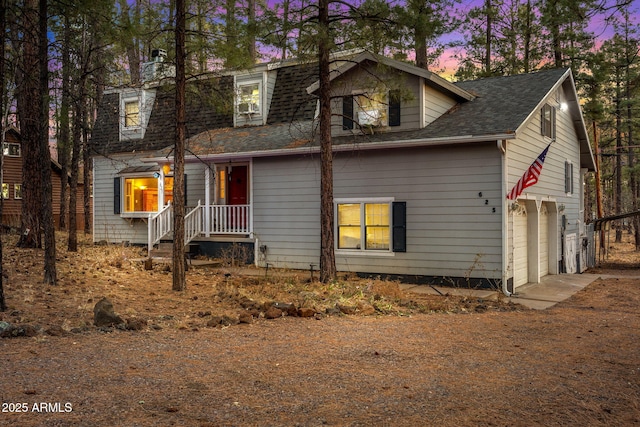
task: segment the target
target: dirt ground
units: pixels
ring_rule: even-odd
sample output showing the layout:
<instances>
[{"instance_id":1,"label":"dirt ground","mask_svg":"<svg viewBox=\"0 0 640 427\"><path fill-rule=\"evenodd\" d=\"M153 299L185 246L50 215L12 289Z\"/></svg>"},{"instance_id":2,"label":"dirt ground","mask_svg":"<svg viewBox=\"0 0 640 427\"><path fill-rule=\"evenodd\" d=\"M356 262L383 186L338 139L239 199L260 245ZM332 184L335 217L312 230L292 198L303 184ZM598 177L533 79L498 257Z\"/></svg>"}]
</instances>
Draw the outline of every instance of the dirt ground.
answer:
<instances>
[{"instance_id":1,"label":"dirt ground","mask_svg":"<svg viewBox=\"0 0 640 427\"><path fill-rule=\"evenodd\" d=\"M570 299L541 312L501 300L446 296L422 297L401 292L397 283L344 278L328 286L309 281L309 272L246 271L223 259L223 267L191 268L185 292L171 292L171 272L160 264L149 271L143 269L140 249L93 245L83 240L79 253L66 253L63 235L58 236L58 285L54 287L41 284L42 252L15 248L15 236L4 236L5 291L9 309L0 315L0 329L13 338L0 338L0 425L35 426L407 426L430 425L472 426L589 425L624 426L640 424L640 256L629 244L613 245L606 264L590 271L603 276ZM114 326L93 326L94 305L106 296L123 322Z\"/></svg>"}]
</instances>

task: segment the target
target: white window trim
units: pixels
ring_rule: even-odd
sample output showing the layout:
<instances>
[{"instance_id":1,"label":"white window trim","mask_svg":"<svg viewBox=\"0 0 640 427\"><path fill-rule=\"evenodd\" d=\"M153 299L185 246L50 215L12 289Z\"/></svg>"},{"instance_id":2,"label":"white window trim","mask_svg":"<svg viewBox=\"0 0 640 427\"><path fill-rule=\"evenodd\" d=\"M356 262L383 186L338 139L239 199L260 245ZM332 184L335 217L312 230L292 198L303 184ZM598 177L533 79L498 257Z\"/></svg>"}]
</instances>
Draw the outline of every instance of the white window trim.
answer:
<instances>
[{"instance_id":1,"label":"white window trim","mask_svg":"<svg viewBox=\"0 0 640 427\"><path fill-rule=\"evenodd\" d=\"M173 177L173 172L165 176L161 169L159 172L129 173L117 175L120 179L120 212L119 216L122 218L147 218L161 211L165 207L164 198L164 181L165 177ZM125 183L126 179L136 179L139 178L156 178L158 181L158 210L154 211L141 211L125 212L125 201L126 193Z\"/></svg>"},{"instance_id":2,"label":"white window trim","mask_svg":"<svg viewBox=\"0 0 640 427\"><path fill-rule=\"evenodd\" d=\"M16 158L21 157L21 145L18 143L14 143L6 142L4 143L5 147L3 147L3 155L6 157L12 157ZM10 154L9 146L17 146L18 148L18 153L19 154L15 155ZM6 153L4 153L5 149L6 146Z\"/></svg>"},{"instance_id":3,"label":"white window trim","mask_svg":"<svg viewBox=\"0 0 640 427\"><path fill-rule=\"evenodd\" d=\"M144 137L144 133L147 114L145 110L146 95L144 90L126 90L120 93L119 125L120 133L120 140L135 139L140 139ZM126 112L125 108L126 104L131 102L137 102L139 109L139 124L135 126L125 126L126 118Z\"/></svg>"},{"instance_id":4,"label":"white window trim","mask_svg":"<svg viewBox=\"0 0 640 427\"><path fill-rule=\"evenodd\" d=\"M263 87L263 83L261 79L257 79L255 80L251 80L244 82L236 84L236 100L235 104L236 108L236 111L239 116L261 116L264 109L264 104L263 100L264 96ZM253 86L257 84L258 86L258 94L259 100L258 111L252 112L240 112L239 107L241 103L241 91L242 87Z\"/></svg>"},{"instance_id":5,"label":"white window trim","mask_svg":"<svg viewBox=\"0 0 640 427\"><path fill-rule=\"evenodd\" d=\"M392 205L395 200L395 197L365 197L361 198L334 198L334 218L337 218L334 222L334 245L336 255L363 256L375 256L384 257L395 256L395 252L393 252L393 217ZM366 233L361 233L361 249L338 249L339 238L338 227L339 227L337 219L338 215L338 204L365 204L367 203L386 203L389 207L389 250L381 250L365 249L365 241ZM364 232L364 210L361 208L361 227Z\"/></svg>"}]
</instances>

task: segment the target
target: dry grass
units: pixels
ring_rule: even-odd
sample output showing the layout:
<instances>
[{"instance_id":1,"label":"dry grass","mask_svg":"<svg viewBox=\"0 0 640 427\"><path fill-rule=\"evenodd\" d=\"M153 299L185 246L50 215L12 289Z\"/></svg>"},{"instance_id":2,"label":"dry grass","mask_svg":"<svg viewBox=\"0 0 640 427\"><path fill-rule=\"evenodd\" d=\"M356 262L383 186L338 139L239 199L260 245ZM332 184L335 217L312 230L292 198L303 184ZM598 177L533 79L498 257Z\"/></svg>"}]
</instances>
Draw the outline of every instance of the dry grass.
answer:
<instances>
[{"instance_id":1,"label":"dry grass","mask_svg":"<svg viewBox=\"0 0 640 427\"><path fill-rule=\"evenodd\" d=\"M6 321L35 324L58 331L54 337L41 332L32 338L0 339L0 396L3 404L20 402L28 404L29 411L0 413L0 426L247 426L419 426L520 426L543 425L628 426L640 424L640 314L640 269L596 270L604 276L562 303L544 311L491 308L468 297L436 296L411 300L392 282L346 278L327 286L308 281L308 272L257 271L258 275L242 276L239 268L189 270L187 292L172 292L170 273L160 266L146 272L135 258L140 256L139 248L95 247L85 240L78 255L59 250L59 285L51 288L40 283L41 252L17 249L7 243L5 265L10 277L7 292L10 311L1 314ZM338 307L353 308L356 315L321 315L308 319L287 316L271 322L261 317L250 324L226 327L253 303L262 309L276 300L319 313ZM117 313L128 319L144 319L148 327L134 332L91 327L93 304L105 295L113 300ZM38 402L71 404L71 413L36 413L31 409ZM639 256L616 244L616 251L636 263Z\"/></svg>"}]
</instances>

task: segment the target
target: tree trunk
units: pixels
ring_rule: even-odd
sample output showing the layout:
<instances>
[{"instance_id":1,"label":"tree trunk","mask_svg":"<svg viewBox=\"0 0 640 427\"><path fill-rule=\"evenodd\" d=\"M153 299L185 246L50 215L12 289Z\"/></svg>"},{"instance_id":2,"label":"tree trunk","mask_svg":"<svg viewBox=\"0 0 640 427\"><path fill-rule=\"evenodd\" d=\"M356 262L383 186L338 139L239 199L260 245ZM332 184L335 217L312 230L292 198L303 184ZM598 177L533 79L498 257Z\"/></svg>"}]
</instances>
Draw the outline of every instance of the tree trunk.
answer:
<instances>
[{"instance_id":1,"label":"tree trunk","mask_svg":"<svg viewBox=\"0 0 640 427\"><path fill-rule=\"evenodd\" d=\"M492 43L492 33L493 19L492 21L493 14L491 0L485 0L486 16L487 20L486 31L485 49L484 68L484 74L487 76L491 75L491 65Z\"/></svg>"},{"instance_id":2,"label":"tree trunk","mask_svg":"<svg viewBox=\"0 0 640 427\"><path fill-rule=\"evenodd\" d=\"M619 67L616 67L616 97L615 101L616 131L616 152L615 191L615 214L619 216L622 212L622 182L623 176L622 172L623 164L622 166L623 145L622 140L621 103L620 72ZM617 224L615 236L615 242L619 244L622 240L622 221L619 220L615 222Z\"/></svg>"},{"instance_id":3,"label":"tree trunk","mask_svg":"<svg viewBox=\"0 0 640 427\"><path fill-rule=\"evenodd\" d=\"M185 65L185 33L186 29L185 4L184 0L176 0L176 22L175 31L176 53L176 73L175 106L176 122L174 156L174 192L173 196L174 224L173 260L173 283L172 290L177 291L182 291L186 289L185 267L185 242L184 237L185 233L184 222L185 212L184 175L185 127L185 88L186 84Z\"/></svg>"},{"instance_id":4,"label":"tree trunk","mask_svg":"<svg viewBox=\"0 0 640 427\"><path fill-rule=\"evenodd\" d=\"M333 175L332 152L331 125L330 70L330 51L328 6L329 0L319 0L319 18L320 30L318 51L319 55L319 74L320 86L319 90L320 104L320 132L321 164L321 237L320 270L320 279L324 284L336 279L336 269L334 247L334 218L333 195Z\"/></svg>"},{"instance_id":5,"label":"tree trunk","mask_svg":"<svg viewBox=\"0 0 640 427\"><path fill-rule=\"evenodd\" d=\"M251 64L255 64L257 60L256 41L256 5L255 0L247 0L248 18L248 46L249 56Z\"/></svg>"},{"instance_id":6,"label":"tree trunk","mask_svg":"<svg viewBox=\"0 0 640 427\"><path fill-rule=\"evenodd\" d=\"M40 168L42 179L39 184L42 185L42 223L44 234L44 283L53 285L57 283L56 264L55 229L53 214L51 166L51 156L49 148L49 137L48 133L49 123L49 113L48 50L47 23L47 0L40 0L39 5L39 57L40 71L39 75L40 97Z\"/></svg>"},{"instance_id":7,"label":"tree trunk","mask_svg":"<svg viewBox=\"0 0 640 427\"><path fill-rule=\"evenodd\" d=\"M4 147L5 133L5 95L5 43L4 39L0 46L0 146ZM6 302L4 292L3 247L2 239L0 237L0 313L7 310ZM0 0L0 30L2 34L6 34L6 12L7 4L6 0ZM4 169L4 149L0 153L0 178ZM2 218L3 210L3 200L0 196L0 219ZM0 179L0 182L4 180Z\"/></svg>"},{"instance_id":8,"label":"tree trunk","mask_svg":"<svg viewBox=\"0 0 640 427\"><path fill-rule=\"evenodd\" d=\"M70 55L71 29L68 16L64 16L64 30L62 50L62 95L60 111L58 123L59 129L57 145L58 153L58 161L61 166L61 170L60 183L61 187L60 198L60 208L58 224L60 230L64 230L67 228L66 217L68 179L69 153L70 140L69 133L70 73L71 62Z\"/></svg>"},{"instance_id":9,"label":"tree trunk","mask_svg":"<svg viewBox=\"0 0 640 427\"><path fill-rule=\"evenodd\" d=\"M23 175L22 188L23 194L21 214L21 235L16 246L23 247L38 248L42 246L41 233L42 191L41 179L42 181L40 147L42 127L41 112L41 96L39 79L40 71L38 52L38 0L25 0L23 8L22 21L23 38L22 45L22 58L17 85L18 114L22 141L21 151L23 162L22 167Z\"/></svg>"}]
</instances>

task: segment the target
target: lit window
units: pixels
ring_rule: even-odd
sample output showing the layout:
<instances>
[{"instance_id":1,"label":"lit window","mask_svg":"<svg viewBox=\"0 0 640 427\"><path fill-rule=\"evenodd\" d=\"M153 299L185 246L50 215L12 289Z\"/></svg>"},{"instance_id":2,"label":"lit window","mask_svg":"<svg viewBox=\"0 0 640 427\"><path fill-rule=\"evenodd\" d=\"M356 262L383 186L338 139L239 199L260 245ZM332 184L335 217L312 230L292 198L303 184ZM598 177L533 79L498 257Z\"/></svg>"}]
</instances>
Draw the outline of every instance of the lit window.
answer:
<instances>
[{"instance_id":1,"label":"lit window","mask_svg":"<svg viewBox=\"0 0 640 427\"><path fill-rule=\"evenodd\" d=\"M361 202L359 203L337 203L338 249L373 250L390 250L390 203L371 203Z\"/></svg>"},{"instance_id":2,"label":"lit window","mask_svg":"<svg viewBox=\"0 0 640 427\"><path fill-rule=\"evenodd\" d=\"M377 93L379 94L366 95L366 94L354 96L354 110L357 123L361 126L367 126L376 127L387 126L388 120L388 103L385 95Z\"/></svg>"},{"instance_id":3,"label":"lit window","mask_svg":"<svg viewBox=\"0 0 640 427\"><path fill-rule=\"evenodd\" d=\"M1 195L3 199L8 199L9 197L9 185L6 183L2 183L2 191Z\"/></svg>"},{"instance_id":4,"label":"lit window","mask_svg":"<svg viewBox=\"0 0 640 427\"><path fill-rule=\"evenodd\" d=\"M125 178L124 183L124 212L155 212L159 210L158 205L159 199L158 195L159 189L159 179L152 177L141 177L137 178ZM173 177L164 177L164 205L173 200Z\"/></svg>"},{"instance_id":5,"label":"lit window","mask_svg":"<svg viewBox=\"0 0 640 427\"><path fill-rule=\"evenodd\" d=\"M139 102L136 100L132 101L126 101L124 105L124 109L125 113L124 118L124 127L136 127L140 126L140 109Z\"/></svg>"},{"instance_id":6,"label":"lit window","mask_svg":"<svg viewBox=\"0 0 640 427\"><path fill-rule=\"evenodd\" d=\"M22 193L21 184L14 184L14 199L22 199Z\"/></svg>"},{"instance_id":7,"label":"lit window","mask_svg":"<svg viewBox=\"0 0 640 427\"><path fill-rule=\"evenodd\" d=\"M541 108L541 134L546 137L554 139L556 135L556 113L555 108L547 104Z\"/></svg>"},{"instance_id":8,"label":"lit window","mask_svg":"<svg viewBox=\"0 0 640 427\"><path fill-rule=\"evenodd\" d=\"M4 146L3 152L5 156L16 157L20 157L21 153L21 149L20 144L14 143L5 143Z\"/></svg>"},{"instance_id":9,"label":"lit window","mask_svg":"<svg viewBox=\"0 0 640 427\"><path fill-rule=\"evenodd\" d=\"M260 113L260 83L253 83L255 84L243 85L239 87L238 111L241 113L250 114L255 114Z\"/></svg>"}]
</instances>

